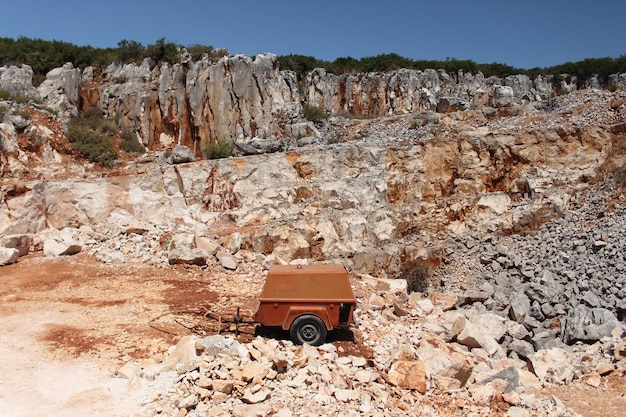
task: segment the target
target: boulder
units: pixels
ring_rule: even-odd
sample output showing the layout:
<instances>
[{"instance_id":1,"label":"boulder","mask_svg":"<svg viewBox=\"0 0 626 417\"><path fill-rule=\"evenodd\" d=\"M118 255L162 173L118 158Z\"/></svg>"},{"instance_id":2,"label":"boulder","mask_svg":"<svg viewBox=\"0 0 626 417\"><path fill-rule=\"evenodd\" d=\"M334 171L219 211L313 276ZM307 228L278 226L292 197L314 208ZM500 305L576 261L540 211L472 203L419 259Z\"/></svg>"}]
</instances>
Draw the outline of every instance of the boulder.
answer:
<instances>
[{"instance_id":1,"label":"boulder","mask_svg":"<svg viewBox=\"0 0 626 417\"><path fill-rule=\"evenodd\" d=\"M457 305L458 301L458 297L456 294L448 293L434 292L429 293L429 297L433 304L440 307L445 311L453 309Z\"/></svg>"},{"instance_id":2,"label":"boulder","mask_svg":"<svg viewBox=\"0 0 626 417\"><path fill-rule=\"evenodd\" d=\"M531 304L529 298L524 294L516 294L518 295L512 298L510 304L509 315L511 319L519 323L524 323L526 317L530 316L530 312Z\"/></svg>"},{"instance_id":3,"label":"boulder","mask_svg":"<svg viewBox=\"0 0 626 417\"><path fill-rule=\"evenodd\" d=\"M53 238L49 238L44 240L43 245L43 249L44 255L49 256L58 256L73 255L78 253L82 251L82 247L79 243L75 241L70 239L62 240L58 240Z\"/></svg>"},{"instance_id":4,"label":"boulder","mask_svg":"<svg viewBox=\"0 0 626 417\"><path fill-rule=\"evenodd\" d=\"M242 234L237 232L232 234L225 237L222 246L233 255L237 253L241 249L242 241Z\"/></svg>"},{"instance_id":5,"label":"boulder","mask_svg":"<svg viewBox=\"0 0 626 417\"><path fill-rule=\"evenodd\" d=\"M257 380L261 380L268 374L269 370L266 366L259 362L255 361L246 364L242 370L241 377L244 382L250 382L255 379Z\"/></svg>"},{"instance_id":6,"label":"boulder","mask_svg":"<svg viewBox=\"0 0 626 417\"><path fill-rule=\"evenodd\" d=\"M560 384L569 382L573 379L575 370L572 363L572 359L569 353L563 349L559 348L553 348L551 349L542 349L533 354L528 358L534 374L544 382Z\"/></svg>"},{"instance_id":7,"label":"boulder","mask_svg":"<svg viewBox=\"0 0 626 417\"><path fill-rule=\"evenodd\" d=\"M218 252L216 256L219 261L221 266L225 269L230 270L236 270L238 265L238 262L236 258L228 253L223 251L219 252Z\"/></svg>"},{"instance_id":8,"label":"boulder","mask_svg":"<svg viewBox=\"0 0 626 417\"><path fill-rule=\"evenodd\" d=\"M116 250L110 250L107 248L101 248L96 251L95 255L97 260L103 263L107 264L111 264L118 265L126 263L126 257L122 251Z\"/></svg>"},{"instance_id":9,"label":"boulder","mask_svg":"<svg viewBox=\"0 0 626 417\"><path fill-rule=\"evenodd\" d=\"M235 356L246 355L246 353L241 350L242 347L240 343L232 337L228 337L220 335L214 335L198 339L196 342L196 349L207 355L214 356L222 355Z\"/></svg>"},{"instance_id":10,"label":"boulder","mask_svg":"<svg viewBox=\"0 0 626 417\"><path fill-rule=\"evenodd\" d=\"M8 235L3 237L1 242L3 247L8 248L14 248L18 250L20 257L28 254L30 249L33 244L33 236L30 234L20 234L16 235Z\"/></svg>"},{"instance_id":11,"label":"boulder","mask_svg":"<svg viewBox=\"0 0 626 417\"><path fill-rule=\"evenodd\" d=\"M54 110L67 117L76 116L78 115L79 94L81 78L81 69L73 67L72 63L68 62L61 67L52 69L46 75L46 79L37 88L37 93L46 106Z\"/></svg>"},{"instance_id":12,"label":"boulder","mask_svg":"<svg viewBox=\"0 0 626 417\"><path fill-rule=\"evenodd\" d=\"M0 149L4 152L8 153L12 153L17 152L19 148L17 132L15 126L11 123L4 122L0 119ZM0 231L2 231L2 227L0 227Z\"/></svg>"},{"instance_id":13,"label":"boulder","mask_svg":"<svg viewBox=\"0 0 626 417\"><path fill-rule=\"evenodd\" d=\"M32 84L33 72L32 68L28 65L23 64L19 66L4 66L0 67L0 90L4 90L14 95L31 96L35 95L36 91Z\"/></svg>"},{"instance_id":14,"label":"boulder","mask_svg":"<svg viewBox=\"0 0 626 417\"><path fill-rule=\"evenodd\" d=\"M163 372L171 370L175 370L180 373L188 372L198 367L201 361L200 357L197 355L196 346L197 338L194 336L183 336L173 349L171 351L164 362L160 366L161 371Z\"/></svg>"},{"instance_id":15,"label":"boulder","mask_svg":"<svg viewBox=\"0 0 626 417\"><path fill-rule=\"evenodd\" d=\"M249 387L244 392L242 399L243 401L249 404L255 404L260 403L264 401L268 398L270 394L270 390L264 389L259 390L253 393Z\"/></svg>"},{"instance_id":16,"label":"boulder","mask_svg":"<svg viewBox=\"0 0 626 417\"><path fill-rule=\"evenodd\" d=\"M430 335L425 335L417 349L417 354L420 360L424 365L426 374L431 388L437 387L443 389L456 389L464 386L472 373L474 364L471 356L454 350L453 345L449 345L442 339L438 337Z\"/></svg>"},{"instance_id":17,"label":"boulder","mask_svg":"<svg viewBox=\"0 0 626 417\"><path fill-rule=\"evenodd\" d=\"M478 384L470 386L468 390L472 398L473 402L483 407L487 406L495 400L496 394L496 390L493 384L491 383L485 385L480 385Z\"/></svg>"},{"instance_id":18,"label":"boulder","mask_svg":"<svg viewBox=\"0 0 626 417\"><path fill-rule=\"evenodd\" d=\"M514 366L510 366L493 374L486 378L479 381L478 382L479 385L484 385L489 383L497 379L507 381L507 389L503 392L508 393L515 390L519 387L520 383L520 378L518 370Z\"/></svg>"},{"instance_id":19,"label":"boulder","mask_svg":"<svg viewBox=\"0 0 626 417\"><path fill-rule=\"evenodd\" d=\"M375 287L378 292L396 294L407 294L407 281L404 279L392 279L374 278L370 278L366 281L374 287Z\"/></svg>"},{"instance_id":20,"label":"boulder","mask_svg":"<svg viewBox=\"0 0 626 417\"><path fill-rule=\"evenodd\" d=\"M533 345L529 342L523 340L513 339L507 346L507 350L510 352L514 352L522 358L527 358L535 352Z\"/></svg>"},{"instance_id":21,"label":"boulder","mask_svg":"<svg viewBox=\"0 0 626 417\"><path fill-rule=\"evenodd\" d=\"M558 338L559 334L559 329L535 329L532 337L530 341L536 351L544 348L555 347L557 340L560 344L564 343Z\"/></svg>"},{"instance_id":22,"label":"boulder","mask_svg":"<svg viewBox=\"0 0 626 417\"><path fill-rule=\"evenodd\" d=\"M32 121L23 117L18 114L12 113L7 113L4 117L5 122L7 122L13 125L18 133L22 133L32 122Z\"/></svg>"},{"instance_id":23,"label":"boulder","mask_svg":"<svg viewBox=\"0 0 626 417\"><path fill-rule=\"evenodd\" d=\"M436 330L432 328L433 322L426 323L425 328L432 329L431 331L441 337L447 342L454 340L465 327L467 319L464 315L456 311L447 311L439 317L436 324L439 328Z\"/></svg>"},{"instance_id":24,"label":"boulder","mask_svg":"<svg viewBox=\"0 0 626 417\"><path fill-rule=\"evenodd\" d=\"M388 379L390 383L398 387L407 389L416 390L423 394L426 392L427 388L425 365L423 361L398 361L393 363L388 374Z\"/></svg>"},{"instance_id":25,"label":"boulder","mask_svg":"<svg viewBox=\"0 0 626 417\"><path fill-rule=\"evenodd\" d=\"M19 252L18 250L14 248L10 248L0 247L0 266L8 265L17 262L19 258Z\"/></svg>"},{"instance_id":26,"label":"boulder","mask_svg":"<svg viewBox=\"0 0 626 417\"><path fill-rule=\"evenodd\" d=\"M203 249L194 248L179 247L169 252L168 256L168 260L170 264L174 265L178 264L189 265L197 265L201 266L207 264L207 260L209 256Z\"/></svg>"},{"instance_id":27,"label":"boulder","mask_svg":"<svg viewBox=\"0 0 626 417\"><path fill-rule=\"evenodd\" d=\"M193 408L197 406L199 401L197 395L193 394L191 394L187 396L180 399L176 402L177 407L180 409L189 409Z\"/></svg>"},{"instance_id":28,"label":"boulder","mask_svg":"<svg viewBox=\"0 0 626 417\"><path fill-rule=\"evenodd\" d=\"M498 358L505 356L502 348L494 338L484 331L484 329L468 321L467 321L464 328L456 337L457 342L470 348L483 348L490 356Z\"/></svg>"},{"instance_id":29,"label":"boulder","mask_svg":"<svg viewBox=\"0 0 626 417\"><path fill-rule=\"evenodd\" d=\"M612 312L603 308L590 308L581 304L571 310L566 318L562 327L562 339L565 344L572 344L578 341L592 343L606 337L610 337L613 329L620 326L620 323Z\"/></svg>"},{"instance_id":30,"label":"boulder","mask_svg":"<svg viewBox=\"0 0 626 417\"><path fill-rule=\"evenodd\" d=\"M496 108L509 106L513 103L514 99L514 93L513 88L508 86L504 86L496 85L493 89L492 96L491 105Z\"/></svg>"},{"instance_id":31,"label":"boulder","mask_svg":"<svg viewBox=\"0 0 626 417\"><path fill-rule=\"evenodd\" d=\"M177 233L166 238L163 246L165 250L170 251L174 251L175 249L184 248L192 249L197 247L196 244L196 235L192 233Z\"/></svg>"},{"instance_id":32,"label":"boulder","mask_svg":"<svg viewBox=\"0 0 626 417\"><path fill-rule=\"evenodd\" d=\"M179 164L183 163L194 162L196 159L192 151L186 146L180 145L176 145L167 159L168 164Z\"/></svg>"}]
</instances>

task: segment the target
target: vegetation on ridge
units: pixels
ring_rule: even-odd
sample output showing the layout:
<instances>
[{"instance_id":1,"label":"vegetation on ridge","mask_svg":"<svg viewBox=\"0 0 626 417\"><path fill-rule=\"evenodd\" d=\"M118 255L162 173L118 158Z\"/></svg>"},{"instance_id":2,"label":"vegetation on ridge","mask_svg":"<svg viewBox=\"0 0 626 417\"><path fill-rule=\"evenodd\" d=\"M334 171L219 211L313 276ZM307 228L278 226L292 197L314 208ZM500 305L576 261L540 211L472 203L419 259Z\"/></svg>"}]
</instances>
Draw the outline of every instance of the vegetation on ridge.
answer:
<instances>
[{"instance_id":1,"label":"vegetation on ridge","mask_svg":"<svg viewBox=\"0 0 626 417\"><path fill-rule=\"evenodd\" d=\"M382 72L404 68L413 70L442 69L449 73L457 73L461 70L466 73L476 74L480 72L487 77L491 76L504 77L512 75L523 74L533 78L539 75L554 75L567 74L571 77L577 77L579 83L583 83L592 76L597 75L602 83L606 83L610 74L626 72L626 54L616 58L589 58L575 63L569 62L552 67L527 69L517 68L501 63L480 64L470 60L460 60L448 57L445 61L429 60L412 60L393 53L370 57L366 57L359 60L350 57L338 58L332 62L321 61L311 56L295 55L279 56L280 69L294 70L300 77L317 68L325 68L328 72L336 74L374 72Z\"/></svg>"},{"instance_id":2,"label":"vegetation on ridge","mask_svg":"<svg viewBox=\"0 0 626 417\"><path fill-rule=\"evenodd\" d=\"M73 148L89 160L107 167L113 167L118 156L117 152L113 146L110 138L101 131L99 127L95 126L97 122L95 117L83 117L85 116L70 120L67 132L67 137Z\"/></svg>"},{"instance_id":3,"label":"vegetation on ridge","mask_svg":"<svg viewBox=\"0 0 626 417\"><path fill-rule=\"evenodd\" d=\"M184 48L194 60L199 60L205 52L211 59L217 59L230 53L226 50L197 44L186 46L167 41L163 38L159 39L153 44L145 46L138 42L130 40L121 40L115 48L96 48L89 46L78 46L71 43L55 40L51 41L21 37L17 39L5 37L0 39L0 65L29 65L33 70L33 83L36 87L44 80L48 71L62 66L69 61L76 67L85 67L89 66L104 67L115 61L127 63L133 62L138 64L142 62L144 58L150 58L153 66L161 62L175 63L180 61Z\"/></svg>"},{"instance_id":4,"label":"vegetation on ridge","mask_svg":"<svg viewBox=\"0 0 626 417\"><path fill-rule=\"evenodd\" d=\"M213 61L229 54L227 50L197 44L185 46L168 41L164 38L159 39L153 44L145 46L138 42L124 39L119 42L116 48L96 48L89 46L78 46L71 43L54 40L50 41L21 37L14 39L0 37L0 65L15 65L26 64L32 67L34 73L33 82L36 87L44 80L47 72L70 61L76 67L96 66L103 67L115 61L140 63L144 58L149 58L153 66L163 62L175 63L180 61L184 49L192 59L199 60L206 53ZM373 72L382 72L404 68L417 70L442 69L450 73L456 73L461 70L473 74L480 72L486 76L505 77L511 75L524 74L534 79L537 75L554 75L559 80L562 73L577 78L579 85L596 74L602 83L607 84L609 74L626 72L626 54L616 58L590 58L577 62L569 62L551 67L526 69L517 68L501 63L477 63L471 60L460 60L447 57L445 61L431 60L413 60L393 53L357 59L350 57L340 57L331 62L319 60L314 57L294 54L277 57L281 70L294 70L300 77L317 68L325 68L328 72L337 74Z\"/></svg>"}]
</instances>

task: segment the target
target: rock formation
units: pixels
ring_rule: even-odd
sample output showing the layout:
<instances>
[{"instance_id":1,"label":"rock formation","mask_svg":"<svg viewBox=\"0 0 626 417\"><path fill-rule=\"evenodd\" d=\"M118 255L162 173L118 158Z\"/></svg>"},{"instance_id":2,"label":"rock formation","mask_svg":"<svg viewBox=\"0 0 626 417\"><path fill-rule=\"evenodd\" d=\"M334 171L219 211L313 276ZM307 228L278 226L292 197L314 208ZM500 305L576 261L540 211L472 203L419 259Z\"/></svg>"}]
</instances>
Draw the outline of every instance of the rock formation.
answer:
<instances>
[{"instance_id":1,"label":"rock formation","mask_svg":"<svg viewBox=\"0 0 626 417\"><path fill-rule=\"evenodd\" d=\"M78 110L96 108L135 131L149 149L158 149L182 145L189 147L198 157L218 141L229 141L245 145L258 140L276 141L318 135L316 127L301 117L302 104L318 107L333 115L350 115L354 117L373 117L429 111L445 113L489 107L493 109L505 108L519 102L544 103L554 96L551 78L540 76L533 80L524 75L510 76L503 79L463 73L449 74L441 70L420 71L403 69L384 73L334 75L322 69L312 71L299 81L293 71L280 71L276 55L262 54L252 58L240 55L224 58L214 65L206 58L196 62L188 60L173 65L163 64L151 69L147 59L141 65L113 63L102 72L95 68L76 69L69 64L51 71L36 93L51 108L67 116L76 115ZM33 94L31 68L3 67L0 78L0 89ZM619 76L611 82L619 83Z\"/></svg>"}]
</instances>

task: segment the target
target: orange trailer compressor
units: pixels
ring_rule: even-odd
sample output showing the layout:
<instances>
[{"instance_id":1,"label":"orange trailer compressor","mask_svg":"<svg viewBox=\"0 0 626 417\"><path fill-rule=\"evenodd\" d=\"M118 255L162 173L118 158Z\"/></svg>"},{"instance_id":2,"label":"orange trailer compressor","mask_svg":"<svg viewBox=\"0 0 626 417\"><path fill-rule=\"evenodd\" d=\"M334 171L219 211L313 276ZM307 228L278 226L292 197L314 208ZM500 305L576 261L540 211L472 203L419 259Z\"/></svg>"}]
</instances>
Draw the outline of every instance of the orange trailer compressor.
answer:
<instances>
[{"instance_id":1,"label":"orange trailer compressor","mask_svg":"<svg viewBox=\"0 0 626 417\"><path fill-rule=\"evenodd\" d=\"M328 332L336 328L345 328L350 326L356 306L356 300L351 287L347 270L343 265L333 264L320 264L316 265L274 265L270 267L265 283L259 298L259 304L254 315L254 320L264 326L280 326L284 330L289 330L291 338L297 344L321 345L325 340Z\"/></svg>"}]
</instances>

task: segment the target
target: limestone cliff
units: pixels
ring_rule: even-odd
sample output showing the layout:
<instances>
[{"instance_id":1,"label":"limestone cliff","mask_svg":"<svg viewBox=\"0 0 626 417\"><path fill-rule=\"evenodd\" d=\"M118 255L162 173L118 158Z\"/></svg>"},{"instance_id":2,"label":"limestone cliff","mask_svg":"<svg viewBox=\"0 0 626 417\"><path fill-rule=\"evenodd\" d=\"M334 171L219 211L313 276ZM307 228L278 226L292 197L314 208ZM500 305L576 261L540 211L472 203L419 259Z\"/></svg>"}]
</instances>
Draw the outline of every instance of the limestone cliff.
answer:
<instances>
[{"instance_id":1,"label":"limestone cliff","mask_svg":"<svg viewBox=\"0 0 626 417\"><path fill-rule=\"evenodd\" d=\"M492 112L525 103L547 103L555 94L555 87L569 91L576 87L564 84L556 87L550 77L539 76L533 80L524 75L501 78L462 73L449 74L442 70L412 70L402 69L385 73L372 73L335 75L318 68L299 81L293 71L280 71L276 55L262 54L252 58L240 55L223 58L214 64L207 58L198 61L188 60L172 65L167 63L151 68L147 59L141 65L114 63L102 71L96 68L75 69L71 64L52 70L37 91L44 104L67 117L74 115L80 110L99 108L109 117L132 129L149 149L160 149L180 145L188 146L198 156L217 141L231 141L244 146L256 140L275 142L310 137L315 140L328 139L318 127L303 118L301 110L303 105L317 106L330 114L358 118L368 118L430 111L442 113L481 109ZM9 67L0 71L0 89L34 93L30 68ZM621 79L617 76L611 83L616 84Z\"/></svg>"},{"instance_id":2,"label":"limestone cliff","mask_svg":"<svg viewBox=\"0 0 626 417\"><path fill-rule=\"evenodd\" d=\"M108 115L137 130L147 148L156 149L180 144L190 147L199 157L203 148L216 141L226 140L244 144L256 138L276 140L306 136L316 136L316 128L301 116L301 105L306 104L319 107L333 115L351 115L355 117L374 117L430 110L444 112L473 109L486 105L498 108L522 101L545 101L554 93L550 82L542 76L531 82L526 76L516 76L505 79L488 78L460 73L451 75L441 71L426 71L400 70L387 73L375 73L337 76L320 69L311 72L299 83L294 72L280 71L275 55L265 54L252 58L241 56L224 58L214 65L207 60L190 61L172 65L165 64L152 70L145 63L140 67L133 65L111 65L104 73L104 82L85 91L85 95L93 95L96 87L99 98L98 107Z\"/></svg>"}]
</instances>

